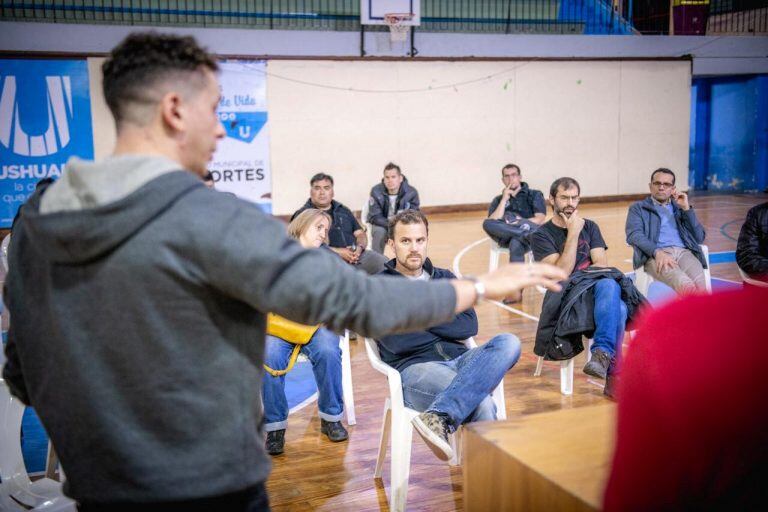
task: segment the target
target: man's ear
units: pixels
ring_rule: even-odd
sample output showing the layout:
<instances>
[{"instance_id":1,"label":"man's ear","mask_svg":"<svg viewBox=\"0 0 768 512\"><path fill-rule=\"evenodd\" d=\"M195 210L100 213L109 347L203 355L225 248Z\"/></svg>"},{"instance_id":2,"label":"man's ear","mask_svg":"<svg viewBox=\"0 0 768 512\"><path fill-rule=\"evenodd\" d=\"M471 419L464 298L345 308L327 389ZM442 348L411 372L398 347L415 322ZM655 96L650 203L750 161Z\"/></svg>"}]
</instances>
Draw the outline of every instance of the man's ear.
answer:
<instances>
[{"instance_id":1,"label":"man's ear","mask_svg":"<svg viewBox=\"0 0 768 512\"><path fill-rule=\"evenodd\" d=\"M394 245L394 241L392 238L388 238L387 243L387 244L394 253L395 248Z\"/></svg>"},{"instance_id":2,"label":"man's ear","mask_svg":"<svg viewBox=\"0 0 768 512\"><path fill-rule=\"evenodd\" d=\"M183 117L183 106L181 96L176 92L167 92L162 98L159 103L160 113L163 124L175 132L185 132L185 123Z\"/></svg>"}]
</instances>

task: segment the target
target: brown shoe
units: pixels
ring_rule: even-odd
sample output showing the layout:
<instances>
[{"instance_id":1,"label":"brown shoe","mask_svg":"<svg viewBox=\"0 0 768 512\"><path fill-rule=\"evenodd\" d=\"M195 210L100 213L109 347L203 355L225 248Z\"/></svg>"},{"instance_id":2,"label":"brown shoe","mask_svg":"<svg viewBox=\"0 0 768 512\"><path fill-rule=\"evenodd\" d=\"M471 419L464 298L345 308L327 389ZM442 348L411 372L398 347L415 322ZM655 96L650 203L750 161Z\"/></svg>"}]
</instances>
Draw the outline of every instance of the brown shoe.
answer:
<instances>
[{"instance_id":1,"label":"brown shoe","mask_svg":"<svg viewBox=\"0 0 768 512\"><path fill-rule=\"evenodd\" d=\"M611 360L611 356L606 352L599 349L592 350L592 357L590 361L586 363L583 369L584 373L593 377L604 379L606 378L607 373Z\"/></svg>"}]
</instances>

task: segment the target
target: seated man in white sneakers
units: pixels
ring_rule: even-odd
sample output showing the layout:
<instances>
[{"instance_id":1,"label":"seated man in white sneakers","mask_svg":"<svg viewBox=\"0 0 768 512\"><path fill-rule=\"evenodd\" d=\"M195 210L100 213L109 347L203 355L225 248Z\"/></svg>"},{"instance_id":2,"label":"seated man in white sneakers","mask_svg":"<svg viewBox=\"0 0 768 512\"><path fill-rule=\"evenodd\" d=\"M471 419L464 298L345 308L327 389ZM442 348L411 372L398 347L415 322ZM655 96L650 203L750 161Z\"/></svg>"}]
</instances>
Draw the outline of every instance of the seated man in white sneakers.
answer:
<instances>
[{"instance_id":1,"label":"seated man in white sneakers","mask_svg":"<svg viewBox=\"0 0 768 512\"><path fill-rule=\"evenodd\" d=\"M516 336L507 333L499 334L480 347L468 350L463 341L478 333L477 317L473 307L455 315L451 321L425 330L382 337L377 341L382 360L401 372L404 402L406 406L422 412L412 423L438 458L448 461L454 454L446 436L467 422L496 419L496 407L490 395L510 368L518 361L520 354L520 342ZM414 210L406 210L399 213L390 221L388 243L396 255L394 259L389 261L382 273L414 280L450 279L455 277L449 270L435 267L426 256L428 241L428 221L422 212Z\"/></svg>"}]
</instances>

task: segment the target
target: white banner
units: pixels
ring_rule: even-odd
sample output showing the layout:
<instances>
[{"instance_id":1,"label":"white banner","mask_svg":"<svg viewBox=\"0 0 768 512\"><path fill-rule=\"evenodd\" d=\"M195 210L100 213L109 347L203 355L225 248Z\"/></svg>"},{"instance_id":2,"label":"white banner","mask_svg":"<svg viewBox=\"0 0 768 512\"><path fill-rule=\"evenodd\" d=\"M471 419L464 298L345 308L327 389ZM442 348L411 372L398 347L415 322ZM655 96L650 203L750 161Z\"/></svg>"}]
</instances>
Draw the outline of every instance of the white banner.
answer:
<instances>
[{"instance_id":1,"label":"white banner","mask_svg":"<svg viewBox=\"0 0 768 512\"><path fill-rule=\"evenodd\" d=\"M217 150L208 168L213 175L216 190L230 192L240 197L257 203L265 212L270 213L272 209L271 188L271 177L269 161L269 140L267 118L266 91L266 61L222 61L219 79L221 86L221 98L218 109L218 116L226 131L226 137L219 142Z\"/></svg>"}]
</instances>

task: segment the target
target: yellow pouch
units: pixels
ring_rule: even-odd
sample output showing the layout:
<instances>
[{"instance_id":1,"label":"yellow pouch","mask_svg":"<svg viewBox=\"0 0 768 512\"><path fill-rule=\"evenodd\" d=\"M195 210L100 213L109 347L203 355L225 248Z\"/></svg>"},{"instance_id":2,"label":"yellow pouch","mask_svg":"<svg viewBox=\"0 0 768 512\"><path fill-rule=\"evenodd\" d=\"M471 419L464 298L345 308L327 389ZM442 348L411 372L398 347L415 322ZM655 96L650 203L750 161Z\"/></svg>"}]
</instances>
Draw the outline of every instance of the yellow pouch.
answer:
<instances>
[{"instance_id":1,"label":"yellow pouch","mask_svg":"<svg viewBox=\"0 0 768 512\"><path fill-rule=\"evenodd\" d=\"M283 370L275 370L269 367L265 363L264 367L267 372L274 376L280 376L289 372L293 367L298 357L302 345L308 344L320 325L310 326L291 321L285 318L270 312L267 317L267 334L277 337L295 345L290 357L287 367Z\"/></svg>"}]
</instances>

